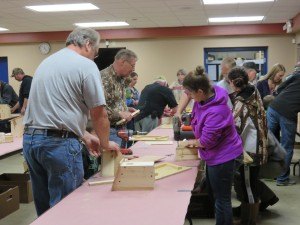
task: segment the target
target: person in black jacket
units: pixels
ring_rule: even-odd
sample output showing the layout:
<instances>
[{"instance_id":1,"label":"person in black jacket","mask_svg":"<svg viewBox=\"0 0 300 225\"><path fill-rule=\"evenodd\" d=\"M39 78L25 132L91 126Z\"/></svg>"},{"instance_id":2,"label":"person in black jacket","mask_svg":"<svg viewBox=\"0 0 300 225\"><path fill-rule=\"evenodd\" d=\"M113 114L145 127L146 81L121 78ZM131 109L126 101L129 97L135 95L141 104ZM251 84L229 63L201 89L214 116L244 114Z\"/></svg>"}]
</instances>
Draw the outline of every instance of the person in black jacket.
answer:
<instances>
[{"instance_id":1,"label":"person in black jacket","mask_svg":"<svg viewBox=\"0 0 300 225\"><path fill-rule=\"evenodd\" d=\"M19 102L14 106L12 110L15 110L19 108L22 115L24 115L28 102L28 101L30 90L32 79L32 77L25 74L21 68L14 68L12 72L11 78L12 77L14 77L17 81L22 82L20 87L19 94Z\"/></svg>"},{"instance_id":2,"label":"person in black jacket","mask_svg":"<svg viewBox=\"0 0 300 225\"><path fill-rule=\"evenodd\" d=\"M11 85L8 84L0 80L0 104L8 104L10 107L13 107L17 102L18 104L18 96L15 92ZM9 121L5 120L4 121L0 121L0 132L4 132L7 133L11 132L10 123ZM18 111L16 110L12 111L12 108L11 109L12 114L13 113L18 113Z\"/></svg>"},{"instance_id":3,"label":"person in black jacket","mask_svg":"<svg viewBox=\"0 0 300 225\"><path fill-rule=\"evenodd\" d=\"M171 110L169 115L174 115L177 110L177 103L173 93L171 89L167 87L168 85L167 81L163 77L159 77L153 84L148 85L142 90L139 102L137 108L141 111L139 115L135 118L135 131L149 132L158 126L159 120L162 116L164 112L165 107L168 105Z\"/></svg>"},{"instance_id":4,"label":"person in black jacket","mask_svg":"<svg viewBox=\"0 0 300 225\"><path fill-rule=\"evenodd\" d=\"M296 184L295 180L290 179L290 166L293 155L293 153L297 124L297 115L300 110L300 97L299 93L300 87L300 71L295 71L293 75L279 86L277 90L277 94L278 94L269 106L267 113L267 117L268 127L276 137L287 152L285 159L286 169L283 174L277 177L277 186L284 186ZM281 133L281 140L280 137L280 131Z\"/></svg>"},{"instance_id":5,"label":"person in black jacket","mask_svg":"<svg viewBox=\"0 0 300 225\"><path fill-rule=\"evenodd\" d=\"M11 85L0 80L0 104L7 104L11 107L15 106L15 105L18 101L18 96L15 92ZM12 111L13 114L16 111Z\"/></svg>"}]
</instances>

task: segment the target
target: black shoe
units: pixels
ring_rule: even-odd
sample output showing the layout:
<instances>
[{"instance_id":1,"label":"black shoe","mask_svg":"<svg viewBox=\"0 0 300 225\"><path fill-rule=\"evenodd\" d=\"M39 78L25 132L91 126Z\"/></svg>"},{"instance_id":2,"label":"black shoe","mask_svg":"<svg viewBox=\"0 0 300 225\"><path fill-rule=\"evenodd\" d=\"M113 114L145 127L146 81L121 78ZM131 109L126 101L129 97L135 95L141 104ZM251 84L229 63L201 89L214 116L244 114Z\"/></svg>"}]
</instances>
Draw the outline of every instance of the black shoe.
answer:
<instances>
[{"instance_id":1,"label":"black shoe","mask_svg":"<svg viewBox=\"0 0 300 225\"><path fill-rule=\"evenodd\" d=\"M241 215L241 204L240 206L232 208L232 212L234 217L240 217Z\"/></svg>"},{"instance_id":2,"label":"black shoe","mask_svg":"<svg viewBox=\"0 0 300 225\"><path fill-rule=\"evenodd\" d=\"M280 199L276 196L275 196L272 198L267 202L261 202L260 205L259 211L261 211L261 212L266 210L268 206L276 204L279 200Z\"/></svg>"}]
</instances>

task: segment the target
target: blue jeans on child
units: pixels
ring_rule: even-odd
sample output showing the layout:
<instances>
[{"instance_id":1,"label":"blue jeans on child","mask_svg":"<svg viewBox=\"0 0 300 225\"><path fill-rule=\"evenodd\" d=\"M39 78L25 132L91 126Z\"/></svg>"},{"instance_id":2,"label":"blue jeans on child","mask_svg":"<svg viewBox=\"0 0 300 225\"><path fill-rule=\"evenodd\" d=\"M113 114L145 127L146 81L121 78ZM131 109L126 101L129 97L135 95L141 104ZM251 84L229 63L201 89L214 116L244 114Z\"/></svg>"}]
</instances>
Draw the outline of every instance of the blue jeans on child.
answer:
<instances>
[{"instance_id":1,"label":"blue jeans on child","mask_svg":"<svg viewBox=\"0 0 300 225\"><path fill-rule=\"evenodd\" d=\"M231 191L235 166L235 160L232 160L218 165L212 166L207 166L207 178L215 200L215 211L216 225L232 225L233 221L232 214Z\"/></svg>"},{"instance_id":2,"label":"blue jeans on child","mask_svg":"<svg viewBox=\"0 0 300 225\"><path fill-rule=\"evenodd\" d=\"M64 138L42 135L44 134L24 134L23 139L23 149L24 155L29 167L35 205L38 216L39 216L51 207L52 207L63 198L83 183L83 164L81 151L82 145L78 139L74 138Z\"/></svg>"},{"instance_id":3,"label":"blue jeans on child","mask_svg":"<svg viewBox=\"0 0 300 225\"><path fill-rule=\"evenodd\" d=\"M285 163L286 169L283 173L283 174L278 177L277 180L278 183L282 183L287 181L289 180L290 170L290 166L293 155L294 145L295 141L296 129L297 125L296 122L290 120L286 118L270 107L269 106L267 113L267 121L269 130L271 131L280 142L282 146L286 151ZM281 139L279 136L281 130Z\"/></svg>"}]
</instances>

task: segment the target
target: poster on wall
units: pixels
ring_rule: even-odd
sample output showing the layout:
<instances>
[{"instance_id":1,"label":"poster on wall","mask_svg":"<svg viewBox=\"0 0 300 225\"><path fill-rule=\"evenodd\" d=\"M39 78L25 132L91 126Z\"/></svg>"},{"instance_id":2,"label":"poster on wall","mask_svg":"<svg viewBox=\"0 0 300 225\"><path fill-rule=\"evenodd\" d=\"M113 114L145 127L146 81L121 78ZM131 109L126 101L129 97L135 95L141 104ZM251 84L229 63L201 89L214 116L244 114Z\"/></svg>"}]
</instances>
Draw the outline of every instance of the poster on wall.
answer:
<instances>
[{"instance_id":1,"label":"poster on wall","mask_svg":"<svg viewBox=\"0 0 300 225\"><path fill-rule=\"evenodd\" d=\"M0 80L6 82L4 83L8 83L8 61L7 57L0 57Z\"/></svg>"}]
</instances>

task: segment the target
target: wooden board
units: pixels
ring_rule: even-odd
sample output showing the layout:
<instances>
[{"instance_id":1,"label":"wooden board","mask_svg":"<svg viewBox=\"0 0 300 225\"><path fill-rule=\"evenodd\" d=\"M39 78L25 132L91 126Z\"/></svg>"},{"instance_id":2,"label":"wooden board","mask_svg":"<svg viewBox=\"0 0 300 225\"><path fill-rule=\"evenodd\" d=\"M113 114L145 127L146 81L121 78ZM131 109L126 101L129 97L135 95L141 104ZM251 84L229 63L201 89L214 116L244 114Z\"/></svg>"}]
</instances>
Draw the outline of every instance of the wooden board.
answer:
<instances>
[{"instance_id":1,"label":"wooden board","mask_svg":"<svg viewBox=\"0 0 300 225\"><path fill-rule=\"evenodd\" d=\"M161 120L161 124L169 124L167 125L171 124L172 126L172 117L162 117Z\"/></svg>"},{"instance_id":2,"label":"wooden board","mask_svg":"<svg viewBox=\"0 0 300 225\"><path fill-rule=\"evenodd\" d=\"M11 132L13 137L22 137L24 132L23 117L24 116L19 116L15 118L11 120L10 119L11 127Z\"/></svg>"},{"instance_id":3,"label":"wooden board","mask_svg":"<svg viewBox=\"0 0 300 225\"><path fill-rule=\"evenodd\" d=\"M163 163L155 165L155 178L156 180L160 179L180 173L185 171L191 169L191 167L179 166L175 164L169 163Z\"/></svg>"},{"instance_id":4,"label":"wooden board","mask_svg":"<svg viewBox=\"0 0 300 225\"><path fill-rule=\"evenodd\" d=\"M178 141L178 147L182 147L182 148L186 147L187 143L187 139L186 141ZM192 146L194 147L190 147L188 148L193 148L197 149L199 147L195 146Z\"/></svg>"},{"instance_id":5,"label":"wooden board","mask_svg":"<svg viewBox=\"0 0 300 225\"><path fill-rule=\"evenodd\" d=\"M118 151L106 151L105 149L101 155L101 173L103 177L113 177L117 173L117 169L119 165L120 162L123 158L122 154Z\"/></svg>"},{"instance_id":6,"label":"wooden board","mask_svg":"<svg viewBox=\"0 0 300 225\"><path fill-rule=\"evenodd\" d=\"M172 145L173 143L173 141L145 141L145 144L152 145Z\"/></svg>"},{"instance_id":7,"label":"wooden board","mask_svg":"<svg viewBox=\"0 0 300 225\"><path fill-rule=\"evenodd\" d=\"M167 157L163 156L152 156L148 155L146 156L141 156L141 157L130 160L132 162L155 162L160 161L165 158Z\"/></svg>"},{"instance_id":8,"label":"wooden board","mask_svg":"<svg viewBox=\"0 0 300 225\"><path fill-rule=\"evenodd\" d=\"M122 161L119 165L118 169L117 174L113 183L112 190L113 191L118 191L141 190L150 190L154 188L154 162L140 162Z\"/></svg>"},{"instance_id":9,"label":"wooden board","mask_svg":"<svg viewBox=\"0 0 300 225\"><path fill-rule=\"evenodd\" d=\"M173 124L163 124L161 125L157 128L164 129L172 129L173 128Z\"/></svg>"},{"instance_id":10,"label":"wooden board","mask_svg":"<svg viewBox=\"0 0 300 225\"><path fill-rule=\"evenodd\" d=\"M93 186L107 184L112 184L114 182L114 178L110 178L106 179L97 181L92 181L88 182L89 186Z\"/></svg>"},{"instance_id":11,"label":"wooden board","mask_svg":"<svg viewBox=\"0 0 300 225\"><path fill-rule=\"evenodd\" d=\"M176 161L193 160L199 160L199 159L198 155L176 155L175 158Z\"/></svg>"},{"instance_id":12,"label":"wooden board","mask_svg":"<svg viewBox=\"0 0 300 225\"><path fill-rule=\"evenodd\" d=\"M177 147L176 150L176 154L179 153L177 154L184 155L198 155L198 148L191 148L183 147L185 148L179 147Z\"/></svg>"},{"instance_id":13,"label":"wooden board","mask_svg":"<svg viewBox=\"0 0 300 225\"><path fill-rule=\"evenodd\" d=\"M5 104L0 104L0 119L3 120L11 117L11 113L9 105Z\"/></svg>"},{"instance_id":14,"label":"wooden board","mask_svg":"<svg viewBox=\"0 0 300 225\"><path fill-rule=\"evenodd\" d=\"M133 135L130 140L133 141L166 141L170 138L167 136L156 136L140 135Z\"/></svg>"},{"instance_id":15,"label":"wooden board","mask_svg":"<svg viewBox=\"0 0 300 225\"><path fill-rule=\"evenodd\" d=\"M13 135L12 137L11 133L8 133L0 132L0 144L3 143L13 142Z\"/></svg>"},{"instance_id":16,"label":"wooden board","mask_svg":"<svg viewBox=\"0 0 300 225\"><path fill-rule=\"evenodd\" d=\"M176 154L175 159L176 161L191 160L197 160L199 159L198 154L198 149L196 148L179 147L178 147L176 149Z\"/></svg>"}]
</instances>

